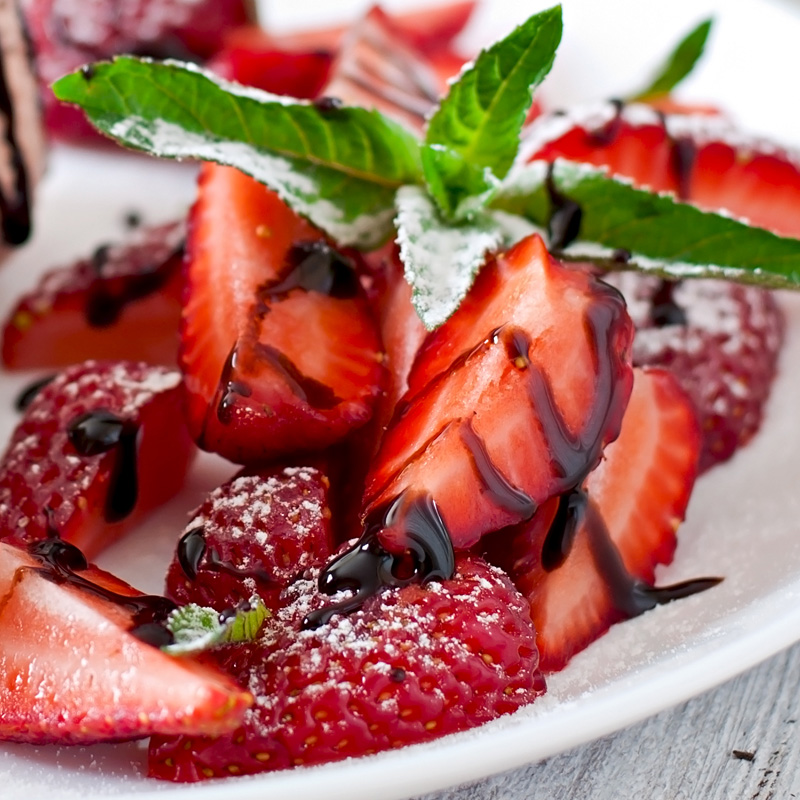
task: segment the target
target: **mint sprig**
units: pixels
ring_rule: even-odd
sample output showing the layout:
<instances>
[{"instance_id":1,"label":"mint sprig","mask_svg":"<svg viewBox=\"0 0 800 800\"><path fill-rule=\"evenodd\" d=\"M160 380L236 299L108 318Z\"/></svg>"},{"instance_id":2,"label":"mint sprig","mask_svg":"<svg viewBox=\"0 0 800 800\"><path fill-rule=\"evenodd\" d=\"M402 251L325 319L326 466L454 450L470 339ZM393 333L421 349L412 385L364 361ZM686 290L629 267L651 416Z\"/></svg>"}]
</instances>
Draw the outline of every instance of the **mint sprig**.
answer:
<instances>
[{"instance_id":1,"label":"mint sprig","mask_svg":"<svg viewBox=\"0 0 800 800\"><path fill-rule=\"evenodd\" d=\"M626 98L631 101L649 102L666 96L682 81L689 75L703 54L714 19L709 18L702 22L686 35L676 46L656 73L650 83L645 87Z\"/></svg>"},{"instance_id":2,"label":"mint sprig","mask_svg":"<svg viewBox=\"0 0 800 800\"><path fill-rule=\"evenodd\" d=\"M167 618L166 627L173 634L174 642L161 648L165 652L171 655L182 655L201 652L226 644L254 641L270 613L263 602L258 596L253 596L250 601L222 615L214 609L191 603L175 609Z\"/></svg>"},{"instance_id":3,"label":"mint sprig","mask_svg":"<svg viewBox=\"0 0 800 800\"><path fill-rule=\"evenodd\" d=\"M567 260L598 262L606 266L655 272L666 277L722 277L775 288L786 288L800 284L800 241L781 237L762 229L751 227L740 221L675 201L673 197L651 193L609 176L605 170L588 165L557 160L552 164L542 161L532 162L514 173L495 196L493 206L508 213L522 216L543 229L549 224L558 201L568 198L582 210L576 239L558 253Z\"/></svg>"},{"instance_id":4,"label":"mint sprig","mask_svg":"<svg viewBox=\"0 0 800 800\"><path fill-rule=\"evenodd\" d=\"M421 181L420 147L415 137L398 124L380 114L360 108L329 108L273 95L225 82L195 67L174 62L161 62L124 56L74 72L58 81L53 87L58 98L81 106L94 127L125 146L164 158L205 160L236 167L276 191L285 202L344 244L373 248L392 234L393 200L398 186Z\"/></svg>"},{"instance_id":5,"label":"mint sprig","mask_svg":"<svg viewBox=\"0 0 800 800\"><path fill-rule=\"evenodd\" d=\"M780 237L717 214L701 212L670 197L649 194L593 168L561 162L514 167L520 131L533 89L549 71L561 34L561 8L557 7L536 15L483 53L460 75L431 118L422 141L376 111L297 101L226 83L190 66L123 57L78 71L53 85L58 98L81 106L94 126L124 145L163 157L204 159L234 166L272 188L290 205L341 244L370 249L396 232L416 308L428 328L441 324L458 307L487 251L511 242L509 231L532 225L549 229L558 200L579 209L574 242L556 242L565 257L615 264L624 250L626 267L654 270L671 277L722 276L764 285L800 287L800 241ZM684 39L657 78L639 97L652 97L669 91L689 70L701 53L711 23L705 22Z\"/></svg>"},{"instance_id":6,"label":"mint sprig","mask_svg":"<svg viewBox=\"0 0 800 800\"><path fill-rule=\"evenodd\" d=\"M519 147L519 137L526 115L530 108L534 89L550 71L562 36L562 9L558 6L531 17L501 41L481 52L472 65L464 70L430 119L425 136L425 143L456 154L476 171L489 171L496 179L503 179L514 161ZM462 199L464 183L450 171L444 172L438 168L442 161L427 160L425 174L429 186L444 183L445 193L434 190L433 194L445 214L461 219L474 209L467 207L465 212Z\"/></svg>"}]
</instances>

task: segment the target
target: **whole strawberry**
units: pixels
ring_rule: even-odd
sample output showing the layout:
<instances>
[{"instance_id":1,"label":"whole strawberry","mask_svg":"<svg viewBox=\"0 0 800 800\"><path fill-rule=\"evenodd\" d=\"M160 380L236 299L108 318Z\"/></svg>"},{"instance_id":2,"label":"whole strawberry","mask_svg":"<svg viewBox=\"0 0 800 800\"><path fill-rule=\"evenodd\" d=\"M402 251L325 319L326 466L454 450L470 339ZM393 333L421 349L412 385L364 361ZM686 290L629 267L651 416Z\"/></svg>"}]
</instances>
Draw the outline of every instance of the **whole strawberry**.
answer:
<instances>
[{"instance_id":1,"label":"whole strawberry","mask_svg":"<svg viewBox=\"0 0 800 800\"><path fill-rule=\"evenodd\" d=\"M151 742L150 775L182 782L217 776L252 773L334 761L425 741L480 724L532 702L544 690L527 606L505 575L475 556L459 556L452 580L387 590L368 599L360 610L346 616L337 615L317 629L303 629L306 615L331 603L316 587L316 571L286 590L286 605L267 625L259 643L221 654L221 664L256 700L241 729L220 738L156 737Z\"/></svg>"},{"instance_id":2,"label":"whole strawberry","mask_svg":"<svg viewBox=\"0 0 800 800\"><path fill-rule=\"evenodd\" d=\"M762 289L712 280L664 281L658 278L622 272L609 278L624 294L637 331L634 339L633 360L635 365L664 367L674 373L695 404L703 434L703 446L700 461L701 472L728 459L758 432L777 367L778 355L783 341L784 319L773 294Z\"/></svg>"},{"instance_id":3,"label":"whole strawberry","mask_svg":"<svg viewBox=\"0 0 800 800\"><path fill-rule=\"evenodd\" d=\"M167 576L167 595L180 603L193 602L218 608L234 607L257 593L269 608L277 608L280 591L314 564L330 556L332 545L329 500L330 481L319 469L302 466L267 469L238 475L211 493L196 511L185 528Z\"/></svg>"}]
</instances>

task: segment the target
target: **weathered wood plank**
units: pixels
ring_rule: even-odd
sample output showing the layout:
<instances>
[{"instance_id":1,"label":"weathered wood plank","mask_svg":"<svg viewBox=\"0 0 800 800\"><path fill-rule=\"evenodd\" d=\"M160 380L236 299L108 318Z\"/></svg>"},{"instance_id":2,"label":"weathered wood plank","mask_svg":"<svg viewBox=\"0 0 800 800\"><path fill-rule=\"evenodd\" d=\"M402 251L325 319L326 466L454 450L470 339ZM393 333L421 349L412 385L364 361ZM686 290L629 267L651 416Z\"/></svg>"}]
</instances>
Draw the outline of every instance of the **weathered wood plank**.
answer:
<instances>
[{"instance_id":1,"label":"weathered wood plank","mask_svg":"<svg viewBox=\"0 0 800 800\"><path fill-rule=\"evenodd\" d=\"M623 798L646 798L650 800L787 800L800 794L800 644L716 689L623 731L530 766L460 788L426 796L423 800L616 800ZM734 755L734 750L753 755L752 760Z\"/></svg>"}]
</instances>

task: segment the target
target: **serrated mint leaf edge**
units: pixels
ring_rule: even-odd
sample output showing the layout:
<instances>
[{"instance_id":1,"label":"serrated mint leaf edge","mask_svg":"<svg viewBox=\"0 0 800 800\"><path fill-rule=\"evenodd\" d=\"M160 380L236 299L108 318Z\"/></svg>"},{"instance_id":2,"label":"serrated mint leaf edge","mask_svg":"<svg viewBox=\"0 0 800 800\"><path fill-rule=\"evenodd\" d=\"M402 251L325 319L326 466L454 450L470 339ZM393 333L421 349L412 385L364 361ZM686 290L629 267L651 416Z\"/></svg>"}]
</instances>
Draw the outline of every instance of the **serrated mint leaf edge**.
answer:
<instances>
[{"instance_id":1,"label":"serrated mint leaf edge","mask_svg":"<svg viewBox=\"0 0 800 800\"><path fill-rule=\"evenodd\" d=\"M499 179L503 178L513 163L519 146L519 134L532 99L533 92L552 68L563 30L561 6L556 5L533 15L519 25L507 36L481 51L471 64L465 66L451 84L449 92L429 117L425 133L424 143L430 145L441 145L462 155L468 162L480 167L488 167ZM503 48L513 46L518 38L526 33L528 28L533 28L531 42L522 49L525 54L534 52L541 36L553 33L547 28L555 23L557 29L553 51L531 75L523 92L524 98L515 112L503 115L518 130L513 142L509 139L509 146L502 151L498 151L499 142L494 138L490 150L492 154L487 162L475 157L476 145L486 137L487 120L492 121L492 113L502 101L523 59L518 59L517 63L499 84L488 107L483 109L481 124L475 127L461 126L472 133L467 140L453 140L445 135L448 118L462 122L461 116L449 116L451 105L459 103L459 95L466 89L474 89L481 77L480 73L495 66ZM477 98L473 96L473 107L478 105ZM535 27L536 22L541 22L541 27Z\"/></svg>"},{"instance_id":2,"label":"serrated mint leaf edge","mask_svg":"<svg viewBox=\"0 0 800 800\"><path fill-rule=\"evenodd\" d=\"M718 278L770 288L800 289L800 240L789 237L783 237L727 214L701 210L692 205L680 202L670 193L657 193L635 188L630 180L617 176L611 176L606 168L558 159L554 162L535 161L515 170L503 184L495 196L496 208L513 216L521 216L533 223L549 247L546 229L548 220L543 217L534 218L520 210L527 200L545 191L548 171L553 169L553 179L559 192L568 196L587 179L603 179L656 202L664 203L682 213L716 219L729 230L721 233L744 233L747 229L765 242L791 249L790 257L798 262L798 272L788 275L752 266L692 261L629 250L623 262L619 258L619 249L626 244L621 241L610 244L579 238L556 253L557 257L569 261L590 261L606 268L641 271L673 279L692 278ZM774 264L780 258L774 253L767 261Z\"/></svg>"},{"instance_id":3,"label":"serrated mint leaf edge","mask_svg":"<svg viewBox=\"0 0 800 800\"><path fill-rule=\"evenodd\" d=\"M172 61L160 62L123 56L91 67L88 81L80 70L64 77L53 85L56 96L81 106L94 126L121 144L162 158L203 160L237 168L272 189L291 207L344 246L372 249L384 243L393 233L394 194L397 187L407 182L423 181L418 141L405 129L376 112L358 108L336 109L340 125L343 114L355 114L352 131L361 138L364 124L372 125L370 137L383 130L392 138L385 146L400 159L395 165L396 177L387 180L381 171L369 175L342 164L318 159L307 146L306 152L295 155L240 139L220 137L204 124L214 115L206 114L201 118L183 103L178 115L196 121L200 131L157 117L145 118L132 112L111 111L84 92L77 91L93 81L102 81L105 92L115 97L118 105L130 106L114 82L118 69L123 77L140 81L147 77L158 78L154 90L162 102L169 96L170 80L190 77L212 97L234 98L253 104L244 110L234 105L234 109L242 120L240 131L249 134L246 111L252 114L274 106L287 110L295 106L313 114L313 103L282 97L222 80L194 65ZM322 130L330 130L331 118L320 111ZM332 200L337 195L346 199L341 205ZM355 201L358 209L344 209ZM84 103L75 98L79 96L88 98ZM379 151L369 150L377 158Z\"/></svg>"},{"instance_id":4,"label":"serrated mint leaf edge","mask_svg":"<svg viewBox=\"0 0 800 800\"><path fill-rule=\"evenodd\" d=\"M489 215L478 221L457 227L448 224L442 220L433 199L421 187L407 186L398 190L396 203L398 211L395 221L401 260L404 265L406 279L412 288L412 303L426 328L431 331L444 323L458 307L469 290L478 271L485 262L487 253L496 250L505 240L505 230Z\"/></svg>"}]
</instances>

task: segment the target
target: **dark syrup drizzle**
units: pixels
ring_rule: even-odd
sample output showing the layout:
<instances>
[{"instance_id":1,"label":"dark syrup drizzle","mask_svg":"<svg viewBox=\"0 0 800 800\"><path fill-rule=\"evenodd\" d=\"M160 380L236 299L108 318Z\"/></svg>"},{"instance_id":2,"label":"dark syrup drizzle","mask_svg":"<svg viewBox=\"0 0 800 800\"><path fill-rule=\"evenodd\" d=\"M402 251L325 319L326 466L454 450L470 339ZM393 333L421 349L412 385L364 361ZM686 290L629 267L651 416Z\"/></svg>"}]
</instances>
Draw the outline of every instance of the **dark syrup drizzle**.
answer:
<instances>
[{"instance_id":1,"label":"dark syrup drizzle","mask_svg":"<svg viewBox=\"0 0 800 800\"><path fill-rule=\"evenodd\" d=\"M0 221L4 242L13 245L20 245L28 239L31 229L30 194L27 170L22 153L16 138L14 105L6 73L8 58L0 67L0 112L5 118L5 139L8 149L10 162L9 166L13 173L13 182L11 190L7 193L4 189L0 189ZM20 16L20 25L25 28Z\"/></svg>"},{"instance_id":2,"label":"dark syrup drizzle","mask_svg":"<svg viewBox=\"0 0 800 800\"><path fill-rule=\"evenodd\" d=\"M111 474L105 510L105 520L110 523L121 521L133 511L138 497L137 453L138 447L138 426L105 409L97 409L77 416L70 421L67 427L67 435L70 442L80 455L90 457L116 450L116 457Z\"/></svg>"},{"instance_id":3,"label":"dark syrup drizzle","mask_svg":"<svg viewBox=\"0 0 800 800\"><path fill-rule=\"evenodd\" d=\"M202 562L205 557L205 568L209 571L224 573L239 578L246 578L250 577L266 583L277 583L273 576L264 569L259 567L251 568L240 567L227 560L222 559L215 547L208 547L202 526L190 530L180 538L177 549L177 559L185 575L191 580L196 580Z\"/></svg>"},{"instance_id":4,"label":"dark syrup drizzle","mask_svg":"<svg viewBox=\"0 0 800 800\"><path fill-rule=\"evenodd\" d=\"M548 225L548 236L550 249L556 251L562 250L575 240L579 234L582 220L582 208L578 203L563 195L557 190L553 177L553 164L551 163L548 168L545 185L551 207Z\"/></svg>"},{"instance_id":5,"label":"dark syrup drizzle","mask_svg":"<svg viewBox=\"0 0 800 800\"><path fill-rule=\"evenodd\" d=\"M22 412L26 410L41 391L41 390L55 379L56 375L52 374L39 379L24 387L17 396L14 402L15 411Z\"/></svg>"},{"instance_id":6,"label":"dark syrup drizzle","mask_svg":"<svg viewBox=\"0 0 800 800\"><path fill-rule=\"evenodd\" d=\"M622 114L624 107L624 101L617 98L611 98L608 102L613 106L614 112L612 118L601 127L588 132L589 140L592 145L598 147L607 147L614 143L620 132L622 124Z\"/></svg>"},{"instance_id":7,"label":"dark syrup drizzle","mask_svg":"<svg viewBox=\"0 0 800 800\"><path fill-rule=\"evenodd\" d=\"M259 299L272 303L285 298L290 291L297 289L321 293L337 299L351 299L358 294L358 280L352 263L322 239L296 242L287 252L284 266L278 278L262 285L258 290Z\"/></svg>"},{"instance_id":8,"label":"dark syrup drizzle","mask_svg":"<svg viewBox=\"0 0 800 800\"><path fill-rule=\"evenodd\" d=\"M336 111L342 108L344 104L341 98L332 96L321 96L312 101L312 105L323 114L328 114Z\"/></svg>"},{"instance_id":9,"label":"dark syrup drizzle","mask_svg":"<svg viewBox=\"0 0 800 800\"><path fill-rule=\"evenodd\" d=\"M652 586L634 577L628 572L599 512L584 492L578 490L579 500L562 502L566 510L562 515L560 508L552 527L546 538L542 556L543 568L548 569L544 559L552 554L544 552L548 546L553 547L558 543L565 558L569 550L565 545L566 537L587 536L591 555L599 574L603 576L610 591L614 608L625 618L635 617L657 606L702 592L719 584L723 579L716 577L708 577L693 579L662 587ZM560 564L550 564L550 569L556 568Z\"/></svg>"},{"instance_id":10,"label":"dark syrup drizzle","mask_svg":"<svg viewBox=\"0 0 800 800\"><path fill-rule=\"evenodd\" d=\"M294 291L314 291L336 299L352 299L359 294L359 282L352 262L323 240L298 241L287 251L284 264L277 278L258 286L254 311L255 322L267 315L272 305L285 299ZM329 386L304 374L291 359L278 349L257 341L252 349L256 358L279 374L294 395L303 402L321 411L336 408L342 401ZM234 407L243 399L252 396L252 386L238 378L237 362L239 355L235 345L227 358L220 377L219 398L216 409L217 419L223 424L231 424Z\"/></svg>"},{"instance_id":11,"label":"dark syrup drizzle","mask_svg":"<svg viewBox=\"0 0 800 800\"><path fill-rule=\"evenodd\" d=\"M657 327L665 327L675 325L687 325L687 319L685 310L675 302L674 295L675 288L679 285L680 281L672 281L662 280L652 298L652 308L651 315L653 324Z\"/></svg>"},{"instance_id":12,"label":"dark syrup drizzle","mask_svg":"<svg viewBox=\"0 0 800 800\"><path fill-rule=\"evenodd\" d=\"M92 327L101 328L113 325L127 306L160 290L181 266L181 257L185 244L181 242L176 248L167 253L165 257L136 273L123 276L104 276L104 269L109 260L111 249L110 245L102 245L96 249L90 260L95 276L88 289L84 313L87 323Z\"/></svg>"},{"instance_id":13,"label":"dark syrup drizzle","mask_svg":"<svg viewBox=\"0 0 800 800\"><path fill-rule=\"evenodd\" d=\"M319 590L329 595L345 590L353 593L350 598L310 613L303 621L303 629L313 629L325 624L336 614L347 614L359 609L367 599L386 587L402 587L414 582L425 582L452 577L455 569L455 557L451 540L433 499L428 495L412 497L402 494L392 502L372 512L367 518L363 535L354 547L334 560L320 575ZM378 536L381 531L401 525L407 546L406 552L399 554L390 553L380 544Z\"/></svg>"},{"instance_id":14,"label":"dark syrup drizzle","mask_svg":"<svg viewBox=\"0 0 800 800\"><path fill-rule=\"evenodd\" d=\"M139 639L137 632L140 627L144 628L144 632L151 634L153 625L160 625L163 629L163 623L176 606L172 601L165 597L156 595L131 596L120 594L97 584L79 573L86 571L89 565L83 553L75 546L61 539L55 531L50 529L50 537L27 545L27 552L42 565L31 569L46 579L58 584L67 584L87 593L94 595L125 609L132 614L132 628L128 631Z\"/></svg>"}]
</instances>

